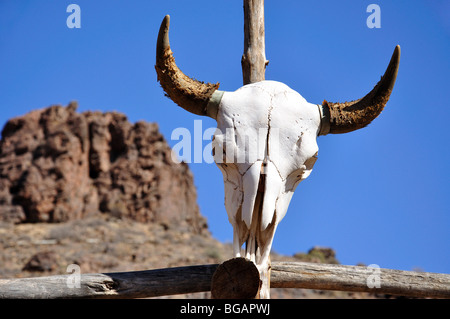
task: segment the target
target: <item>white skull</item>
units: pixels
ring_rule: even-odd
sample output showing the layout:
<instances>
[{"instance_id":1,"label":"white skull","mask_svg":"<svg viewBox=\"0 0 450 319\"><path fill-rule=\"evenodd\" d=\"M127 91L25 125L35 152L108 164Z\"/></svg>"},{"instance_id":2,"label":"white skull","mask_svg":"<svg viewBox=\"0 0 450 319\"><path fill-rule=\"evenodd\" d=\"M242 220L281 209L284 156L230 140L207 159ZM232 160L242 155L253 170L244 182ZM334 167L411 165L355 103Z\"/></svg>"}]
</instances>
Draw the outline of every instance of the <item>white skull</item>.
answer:
<instances>
[{"instance_id":1,"label":"white skull","mask_svg":"<svg viewBox=\"0 0 450 319\"><path fill-rule=\"evenodd\" d=\"M276 226L284 217L295 189L299 182L308 177L317 158L318 148L316 141L320 128L321 120L318 106L307 102L302 96L282 83L274 81L264 81L244 86L234 92L225 92L218 107L217 119L218 127L213 143L214 157L218 166L223 174L225 190L225 205L229 220L234 229L233 247L235 257L241 256L241 246L246 243L245 256L260 266L268 265L268 259Z\"/></svg>"}]
</instances>

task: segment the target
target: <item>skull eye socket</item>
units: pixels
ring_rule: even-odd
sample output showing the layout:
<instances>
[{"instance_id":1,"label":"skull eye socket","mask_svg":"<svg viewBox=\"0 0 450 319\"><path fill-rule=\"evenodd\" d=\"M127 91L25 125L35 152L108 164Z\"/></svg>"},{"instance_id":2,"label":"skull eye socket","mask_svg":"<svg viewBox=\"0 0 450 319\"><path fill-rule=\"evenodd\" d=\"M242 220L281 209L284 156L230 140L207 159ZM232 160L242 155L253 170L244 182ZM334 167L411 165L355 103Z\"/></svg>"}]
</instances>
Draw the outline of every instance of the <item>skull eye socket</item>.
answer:
<instances>
[{"instance_id":1,"label":"skull eye socket","mask_svg":"<svg viewBox=\"0 0 450 319\"><path fill-rule=\"evenodd\" d=\"M212 155L214 159L214 160L217 164L226 163L232 163L227 157L226 147L226 143L224 140L223 135L214 135L212 139Z\"/></svg>"}]
</instances>

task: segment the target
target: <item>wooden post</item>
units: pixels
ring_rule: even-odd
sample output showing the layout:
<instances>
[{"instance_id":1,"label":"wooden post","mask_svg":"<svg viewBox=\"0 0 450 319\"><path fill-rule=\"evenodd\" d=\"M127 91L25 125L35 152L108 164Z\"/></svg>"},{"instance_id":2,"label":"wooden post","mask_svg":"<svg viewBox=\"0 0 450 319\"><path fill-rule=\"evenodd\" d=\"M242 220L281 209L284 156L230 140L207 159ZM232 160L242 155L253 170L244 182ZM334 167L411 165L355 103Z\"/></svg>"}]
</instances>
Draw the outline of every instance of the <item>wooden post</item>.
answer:
<instances>
[{"instance_id":1,"label":"wooden post","mask_svg":"<svg viewBox=\"0 0 450 319\"><path fill-rule=\"evenodd\" d=\"M268 63L265 54L265 38L264 15L264 0L244 0L244 51L241 62L243 74L243 83L244 85L265 80L265 68Z\"/></svg>"},{"instance_id":2,"label":"wooden post","mask_svg":"<svg viewBox=\"0 0 450 319\"><path fill-rule=\"evenodd\" d=\"M265 69L269 62L266 58L265 51L265 36L264 13L264 0L244 0L244 52L241 61L244 85L265 80ZM251 286L251 282L254 278L250 277L241 279L245 280L249 280ZM257 290L255 298L259 298L259 289ZM270 278L270 269L269 267L268 274Z\"/></svg>"},{"instance_id":3,"label":"wooden post","mask_svg":"<svg viewBox=\"0 0 450 319\"><path fill-rule=\"evenodd\" d=\"M259 291L261 284L259 271L253 262L245 258L240 257L238 258L233 258L224 262L218 266L212 278L211 289L212 298L217 299L259 299Z\"/></svg>"}]
</instances>

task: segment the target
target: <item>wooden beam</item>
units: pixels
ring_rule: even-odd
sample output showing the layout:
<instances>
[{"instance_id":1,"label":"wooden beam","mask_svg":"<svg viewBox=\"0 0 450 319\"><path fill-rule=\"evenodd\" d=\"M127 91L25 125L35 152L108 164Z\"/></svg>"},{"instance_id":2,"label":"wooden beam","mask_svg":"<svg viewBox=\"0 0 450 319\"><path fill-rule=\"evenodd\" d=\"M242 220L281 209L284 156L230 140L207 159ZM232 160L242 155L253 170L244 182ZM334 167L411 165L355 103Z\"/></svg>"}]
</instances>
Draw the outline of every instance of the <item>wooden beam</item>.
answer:
<instances>
[{"instance_id":1,"label":"wooden beam","mask_svg":"<svg viewBox=\"0 0 450 319\"><path fill-rule=\"evenodd\" d=\"M264 14L264 0L244 0L244 51L241 62L243 74L243 83L244 85L265 80L265 68L268 63L265 53L265 37Z\"/></svg>"},{"instance_id":2,"label":"wooden beam","mask_svg":"<svg viewBox=\"0 0 450 319\"><path fill-rule=\"evenodd\" d=\"M450 274L444 274L406 271L367 267L361 266L352 266L329 264L321 264L293 262L272 262L271 288L300 288L362 292L367 292L405 296L409 297L450 298Z\"/></svg>"},{"instance_id":3,"label":"wooden beam","mask_svg":"<svg viewBox=\"0 0 450 319\"><path fill-rule=\"evenodd\" d=\"M97 274L81 274L79 288L69 288L68 281L72 279L74 275L64 275L29 278L0 279L0 298L24 298L28 299L57 298L140 298L210 291L212 277L218 265L214 264L141 271ZM450 298L450 274L444 274L405 271L354 266L320 264L300 262L272 262L271 283L271 288L297 288L379 293L413 297ZM370 288L368 284L378 277L379 288Z\"/></svg>"},{"instance_id":4,"label":"wooden beam","mask_svg":"<svg viewBox=\"0 0 450 319\"><path fill-rule=\"evenodd\" d=\"M0 279L0 299L56 299L79 298L144 298L206 291L210 290L212 276L218 265L200 265L198 266L179 267L141 271L111 273L81 274L79 288L72 286L76 281L74 275L62 275L43 277L12 279Z\"/></svg>"}]
</instances>

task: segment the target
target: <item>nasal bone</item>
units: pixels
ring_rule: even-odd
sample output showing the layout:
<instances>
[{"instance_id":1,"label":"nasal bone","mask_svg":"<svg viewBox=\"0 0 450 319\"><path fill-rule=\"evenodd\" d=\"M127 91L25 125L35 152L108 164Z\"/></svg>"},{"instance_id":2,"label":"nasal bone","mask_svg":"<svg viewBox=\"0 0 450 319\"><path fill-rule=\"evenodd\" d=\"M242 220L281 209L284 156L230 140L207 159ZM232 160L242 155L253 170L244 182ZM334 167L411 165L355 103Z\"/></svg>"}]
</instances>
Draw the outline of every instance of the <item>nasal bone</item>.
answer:
<instances>
[{"instance_id":1,"label":"nasal bone","mask_svg":"<svg viewBox=\"0 0 450 319\"><path fill-rule=\"evenodd\" d=\"M264 194L258 198L262 198L262 202L258 206L262 205L260 220L260 230L264 231L274 219L276 204L282 185L282 180L274 163L269 160L255 162L246 172L243 177L244 198L242 206L242 219L250 230L254 211L256 199L258 192Z\"/></svg>"},{"instance_id":2,"label":"nasal bone","mask_svg":"<svg viewBox=\"0 0 450 319\"><path fill-rule=\"evenodd\" d=\"M262 176L264 183L264 192L262 212L261 218L260 229L263 232L276 217L276 205L283 183L283 182L278 172L278 169L272 161L264 161L263 166L263 172Z\"/></svg>"}]
</instances>

